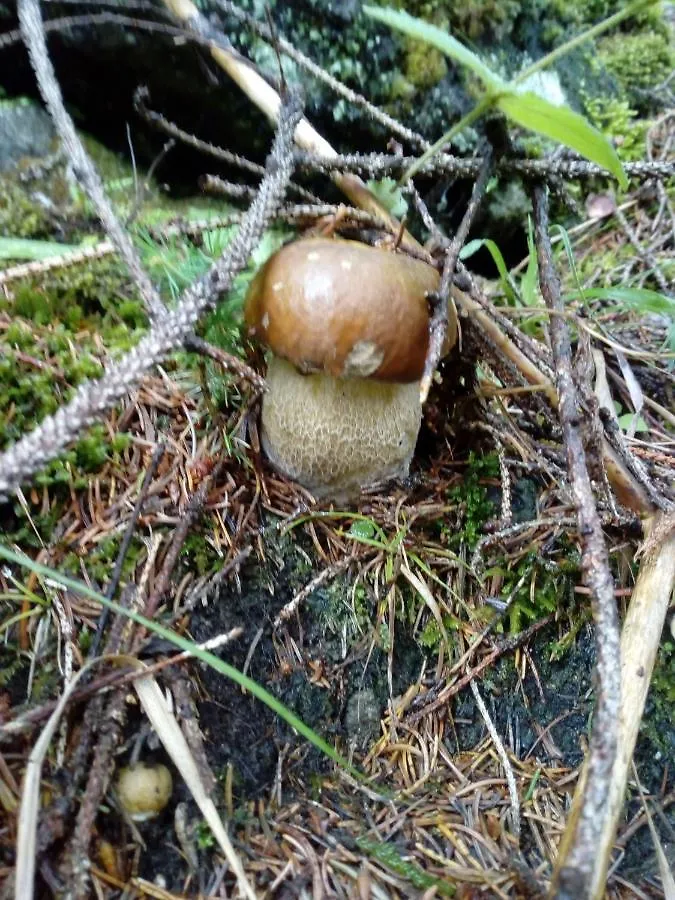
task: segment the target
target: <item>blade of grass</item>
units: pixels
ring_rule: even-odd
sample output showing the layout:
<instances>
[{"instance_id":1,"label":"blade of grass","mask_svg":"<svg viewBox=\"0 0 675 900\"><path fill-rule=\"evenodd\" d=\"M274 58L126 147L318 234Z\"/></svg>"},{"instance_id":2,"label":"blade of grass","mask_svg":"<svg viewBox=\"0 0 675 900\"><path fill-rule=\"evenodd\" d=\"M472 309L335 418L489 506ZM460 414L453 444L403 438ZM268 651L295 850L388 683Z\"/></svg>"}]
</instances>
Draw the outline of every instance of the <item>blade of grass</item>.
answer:
<instances>
[{"instance_id":1,"label":"blade of grass","mask_svg":"<svg viewBox=\"0 0 675 900\"><path fill-rule=\"evenodd\" d=\"M23 554L17 553L0 544L0 557L17 565L22 566L74 591L79 594L95 600L115 613L125 616L183 650L188 651L201 661L234 682L264 703L277 715L336 764L347 771L360 783L367 779L357 770L337 751L333 748L276 698L255 681L213 654L199 647L193 642L181 636L138 613L109 600L83 583L35 562Z\"/></svg>"},{"instance_id":2,"label":"blade of grass","mask_svg":"<svg viewBox=\"0 0 675 900\"><path fill-rule=\"evenodd\" d=\"M40 735L28 758L23 781L17 833L14 896L15 900L32 900L34 894L37 851L37 828L40 798L42 765L48 749L70 696L83 676L99 660L93 660L84 666L66 686L57 705Z\"/></svg>"},{"instance_id":3,"label":"blade of grass","mask_svg":"<svg viewBox=\"0 0 675 900\"><path fill-rule=\"evenodd\" d=\"M539 133L573 149L586 158L594 162L611 172L624 190L628 187L628 180L615 149L606 137L582 116L565 106L558 106L532 92L517 93L513 92L503 93L496 99L496 106L511 120L523 127Z\"/></svg>"},{"instance_id":4,"label":"blade of grass","mask_svg":"<svg viewBox=\"0 0 675 900\"><path fill-rule=\"evenodd\" d=\"M256 900L256 895L247 878L240 859L233 846L214 803L204 788L197 764L175 716L170 712L163 694L154 676L149 674L134 682L133 686L152 726L182 777L223 852L237 879L240 891L251 900ZM137 660L127 658L128 662L142 669L148 668Z\"/></svg>"},{"instance_id":5,"label":"blade of grass","mask_svg":"<svg viewBox=\"0 0 675 900\"><path fill-rule=\"evenodd\" d=\"M494 93L498 92L506 86L504 81L483 62L480 57L453 37L447 31L403 11L364 5L363 10L366 15L417 40L421 41L434 47L466 68L470 69L484 84L487 90Z\"/></svg>"}]
</instances>

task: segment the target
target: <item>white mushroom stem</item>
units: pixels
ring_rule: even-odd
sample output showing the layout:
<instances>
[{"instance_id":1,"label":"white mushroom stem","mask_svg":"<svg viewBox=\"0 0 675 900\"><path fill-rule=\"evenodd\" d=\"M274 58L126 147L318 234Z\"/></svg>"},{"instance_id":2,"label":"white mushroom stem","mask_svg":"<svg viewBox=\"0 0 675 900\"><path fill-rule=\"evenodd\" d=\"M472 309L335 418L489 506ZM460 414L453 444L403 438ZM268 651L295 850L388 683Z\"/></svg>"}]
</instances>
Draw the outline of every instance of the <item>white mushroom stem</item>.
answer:
<instances>
[{"instance_id":1,"label":"white mushroom stem","mask_svg":"<svg viewBox=\"0 0 675 900\"><path fill-rule=\"evenodd\" d=\"M322 374L302 375L290 363L271 355L266 378L267 390L263 399L261 421L263 450L276 469L305 486L318 496L330 496L336 499L346 498L371 484L408 474L422 418L418 381L399 384L363 378L337 378Z\"/></svg>"}]
</instances>

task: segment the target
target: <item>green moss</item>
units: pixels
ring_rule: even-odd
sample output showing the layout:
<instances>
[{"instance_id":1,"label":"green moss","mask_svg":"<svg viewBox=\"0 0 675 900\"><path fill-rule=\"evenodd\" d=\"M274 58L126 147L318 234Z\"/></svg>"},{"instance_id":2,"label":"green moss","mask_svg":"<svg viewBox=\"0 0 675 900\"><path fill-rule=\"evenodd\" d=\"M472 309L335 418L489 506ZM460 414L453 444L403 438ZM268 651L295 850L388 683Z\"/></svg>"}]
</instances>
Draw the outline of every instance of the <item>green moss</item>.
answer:
<instances>
[{"instance_id":1,"label":"green moss","mask_svg":"<svg viewBox=\"0 0 675 900\"><path fill-rule=\"evenodd\" d=\"M618 33L602 39L598 42L598 60L616 79L626 97L634 102L640 100L640 92L656 87L671 73L675 64L675 52L667 36L662 33L651 30L646 30L635 33Z\"/></svg>"},{"instance_id":2,"label":"green moss","mask_svg":"<svg viewBox=\"0 0 675 900\"><path fill-rule=\"evenodd\" d=\"M608 139L614 142L623 161L638 161L644 159L646 134L649 127L649 122L638 118L638 112L631 108L627 100L608 96L606 97L585 98L585 108L588 116L593 124L606 135Z\"/></svg>"},{"instance_id":3,"label":"green moss","mask_svg":"<svg viewBox=\"0 0 675 900\"><path fill-rule=\"evenodd\" d=\"M119 532L106 536L87 551L85 563L88 576L96 583L100 585L106 585L109 580L119 553L120 546L123 539L123 534ZM144 544L140 538L133 538L127 551L122 569L121 582L128 581L132 576L139 562L141 555L145 550ZM59 571L81 577L82 567L82 559L76 552L70 552L63 557L59 564Z\"/></svg>"},{"instance_id":4,"label":"green moss","mask_svg":"<svg viewBox=\"0 0 675 900\"><path fill-rule=\"evenodd\" d=\"M469 457L469 463L462 482L451 489L448 494L448 499L459 504L463 511L462 519L458 527L441 524L441 533L449 547L459 547L464 544L473 549L481 536L483 525L495 512L495 505L488 495L488 486L485 479L495 477L499 470L497 457L493 454L480 456L472 452Z\"/></svg>"},{"instance_id":5,"label":"green moss","mask_svg":"<svg viewBox=\"0 0 675 900\"><path fill-rule=\"evenodd\" d=\"M408 39L405 44L405 61L404 66L406 79L416 88L423 89L432 87L440 81L448 73L445 58L441 52L422 42Z\"/></svg>"},{"instance_id":6,"label":"green moss","mask_svg":"<svg viewBox=\"0 0 675 900\"><path fill-rule=\"evenodd\" d=\"M675 731L673 724L673 710L675 703L675 641L666 639L660 646L649 691L646 708L646 712L641 725L641 732L646 735L660 753L667 759L671 758Z\"/></svg>"},{"instance_id":7,"label":"green moss","mask_svg":"<svg viewBox=\"0 0 675 900\"><path fill-rule=\"evenodd\" d=\"M532 551L519 560L518 564L510 568L495 565L486 575L502 575L503 579L501 597L509 605L505 628L511 633L517 633L531 623L558 609L566 600L573 597L574 580L569 571L570 565L558 565L555 561L542 559L536 551ZM576 572L576 567L572 566L573 571Z\"/></svg>"}]
</instances>

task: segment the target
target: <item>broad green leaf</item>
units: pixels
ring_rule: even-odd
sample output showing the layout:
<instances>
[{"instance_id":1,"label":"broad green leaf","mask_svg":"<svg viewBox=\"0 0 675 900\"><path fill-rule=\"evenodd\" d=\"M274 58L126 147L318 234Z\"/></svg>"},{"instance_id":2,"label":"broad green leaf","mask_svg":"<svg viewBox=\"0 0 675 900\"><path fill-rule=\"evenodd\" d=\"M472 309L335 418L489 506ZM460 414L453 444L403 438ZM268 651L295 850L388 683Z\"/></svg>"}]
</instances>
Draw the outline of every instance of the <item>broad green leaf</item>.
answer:
<instances>
[{"instance_id":1,"label":"broad green leaf","mask_svg":"<svg viewBox=\"0 0 675 900\"><path fill-rule=\"evenodd\" d=\"M359 539L373 539L375 535L375 524L371 521L367 519L360 519L353 522L349 530L348 535Z\"/></svg>"},{"instance_id":2,"label":"broad green leaf","mask_svg":"<svg viewBox=\"0 0 675 900\"><path fill-rule=\"evenodd\" d=\"M404 11L368 6L363 7L365 14L392 28L399 30L411 37L431 45L452 59L474 72L483 82L490 92L499 92L505 88L505 84L501 78L491 71L479 57L445 31L429 23L414 17Z\"/></svg>"},{"instance_id":3,"label":"broad green leaf","mask_svg":"<svg viewBox=\"0 0 675 900\"><path fill-rule=\"evenodd\" d=\"M64 244L50 241L4 237L0 237L0 259L15 259L37 261L50 257L60 256L64 254L82 249L80 245Z\"/></svg>"},{"instance_id":4,"label":"broad green leaf","mask_svg":"<svg viewBox=\"0 0 675 900\"><path fill-rule=\"evenodd\" d=\"M619 416L618 421L620 428L624 431L628 432L632 428L634 432L641 433L647 432L649 430L647 425L641 416L636 416L634 413L630 412Z\"/></svg>"},{"instance_id":5,"label":"broad green leaf","mask_svg":"<svg viewBox=\"0 0 675 900\"><path fill-rule=\"evenodd\" d=\"M408 213L408 204L399 187L394 179L387 177L377 180L369 180L366 185L370 190L393 216L400 219Z\"/></svg>"},{"instance_id":6,"label":"broad green leaf","mask_svg":"<svg viewBox=\"0 0 675 900\"><path fill-rule=\"evenodd\" d=\"M507 92L496 98L496 104L509 119L524 127L544 135L575 150L587 159L605 168L615 176L624 190L628 187L628 181L617 154L609 141L584 118L566 106L557 106L531 92L520 93Z\"/></svg>"}]
</instances>

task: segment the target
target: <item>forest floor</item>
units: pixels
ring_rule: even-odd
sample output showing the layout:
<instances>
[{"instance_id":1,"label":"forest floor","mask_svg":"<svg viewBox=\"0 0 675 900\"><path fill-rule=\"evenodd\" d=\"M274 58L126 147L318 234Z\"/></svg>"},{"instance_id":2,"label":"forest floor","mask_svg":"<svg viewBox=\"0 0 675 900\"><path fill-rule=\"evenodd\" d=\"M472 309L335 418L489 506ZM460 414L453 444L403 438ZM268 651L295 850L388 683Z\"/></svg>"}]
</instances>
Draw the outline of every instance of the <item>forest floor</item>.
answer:
<instances>
[{"instance_id":1,"label":"forest floor","mask_svg":"<svg viewBox=\"0 0 675 900\"><path fill-rule=\"evenodd\" d=\"M284 716L203 661L169 661L176 648L138 626L131 636L117 620L104 632L102 603L42 574L6 565L0 571L0 799L7 815L0 829L0 882L13 871L21 786L29 755L67 683L86 660L115 652L117 665L101 662L74 692L47 752L42 772L37 875L44 891L86 864L98 897L231 897L233 873L132 689L133 656L151 667L170 702L251 883L263 897L534 897L547 884L588 742L593 714L595 648L588 592L582 585L576 520L559 433L535 399L526 401L472 356L445 360L430 397L410 478L342 509L322 503L272 471L257 449L255 390L211 357L185 351L151 374L112 414L0 509L3 543L200 643L228 635L216 654L264 688L364 776L337 764ZM120 263L106 253L67 265L42 261L16 271L19 249L0 275L0 451L46 415L145 332L144 312ZM616 298L570 300L603 348L623 436L657 485L672 485L675 457L673 438L673 320L656 309L637 309L620 291ZM672 863L675 789L675 639L665 629L634 759L640 787L631 779L608 888L611 897L663 897L645 801L654 812ZM625 196L620 215L596 199L569 234L575 270L561 240L555 246L564 289L649 285L650 264L667 265L668 244L659 238L673 226L653 189L640 188ZM223 213L223 205L202 198L177 204L153 194L138 233L142 256L168 299L204 269L230 238L230 226L194 224ZM63 168L42 172L41 190L58 199L49 215L25 202L11 213L15 235L76 245L99 231L82 196L63 199ZM636 517L614 507L604 484L595 483L621 614L635 585L640 528ZM155 818L134 823L119 802L114 773L136 758L172 769L174 792ZM231 298L205 322L200 334L211 345L258 364L240 331L241 297L253 269L289 232L272 231ZM543 316L526 259L514 274L515 293L496 280L481 279L482 288L531 336L543 339ZM670 147L672 115L654 135L655 145ZM26 184L5 176L3 196L19 198ZM658 249L637 259L634 243Z\"/></svg>"}]
</instances>

